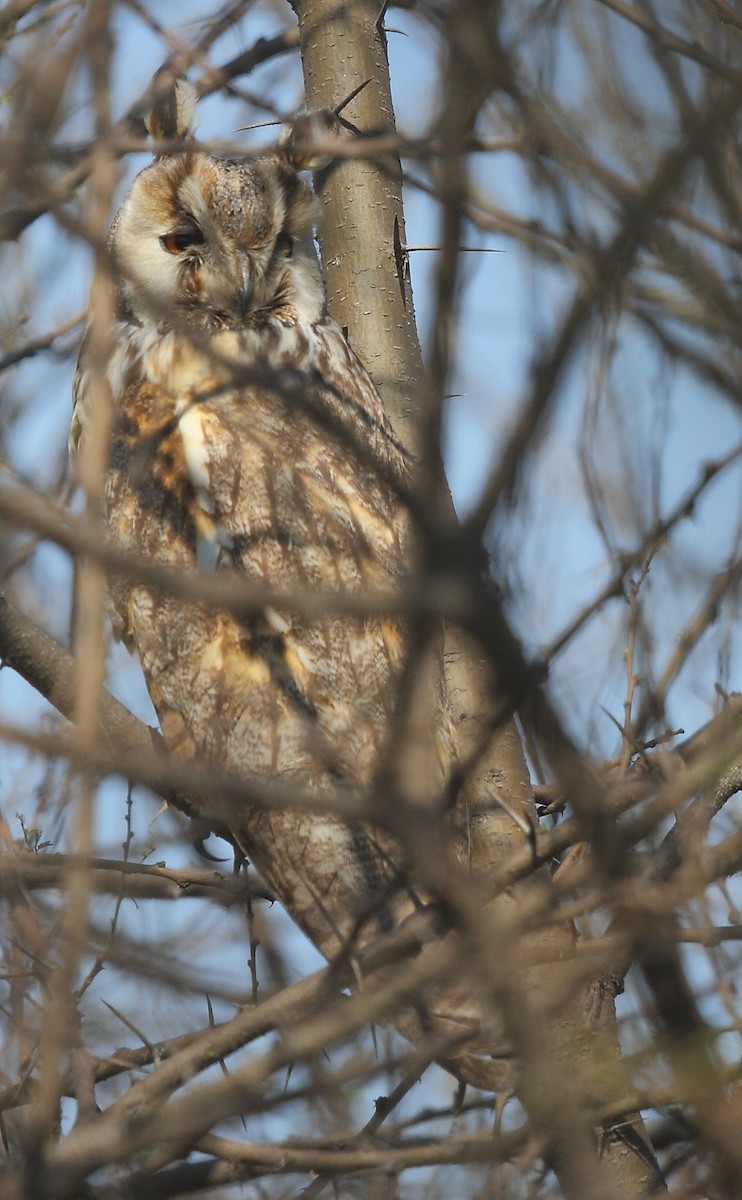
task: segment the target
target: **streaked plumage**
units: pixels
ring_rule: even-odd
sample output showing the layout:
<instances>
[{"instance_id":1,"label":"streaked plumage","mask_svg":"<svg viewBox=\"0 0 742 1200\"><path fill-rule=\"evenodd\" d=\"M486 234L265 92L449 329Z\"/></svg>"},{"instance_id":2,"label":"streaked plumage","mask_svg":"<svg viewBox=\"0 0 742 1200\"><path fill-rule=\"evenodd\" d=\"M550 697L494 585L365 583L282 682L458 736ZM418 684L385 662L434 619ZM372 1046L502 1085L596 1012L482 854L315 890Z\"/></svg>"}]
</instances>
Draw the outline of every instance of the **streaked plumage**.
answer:
<instances>
[{"instance_id":1,"label":"streaked plumage","mask_svg":"<svg viewBox=\"0 0 742 1200\"><path fill-rule=\"evenodd\" d=\"M375 388L327 310L312 241L313 197L288 149L243 162L218 160L191 150L158 159L137 177L112 226L111 247L118 278L119 317L107 370L115 411L106 499L110 535L125 551L173 566L238 572L299 597L309 588L351 594L399 587L414 558L410 526L403 499L407 466ZM297 608L269 609L247 622L156 591L130 577L110 585L115 634L137 649L165 737L174 753L321 795L337 788L369 789L384 762L406 650L406 630L398 619L327 614L311 621ZM403 881L401 853L389 836L368 825L347 826L326 814L289 809L246 812L231 822L231 834L299 924L327 957L397 922L417 905L414 888ZM453 738L438 670L420 757L430 774L423 787L442 790L453 759ZM76 381L71 443L73 455L84 452L90 368L83 345ZM460 998L448 1014L453 1027L475 1028L476 1021ZM162 136L185 132L161 119L152 123Z\"/></svg>"}]
</instances>

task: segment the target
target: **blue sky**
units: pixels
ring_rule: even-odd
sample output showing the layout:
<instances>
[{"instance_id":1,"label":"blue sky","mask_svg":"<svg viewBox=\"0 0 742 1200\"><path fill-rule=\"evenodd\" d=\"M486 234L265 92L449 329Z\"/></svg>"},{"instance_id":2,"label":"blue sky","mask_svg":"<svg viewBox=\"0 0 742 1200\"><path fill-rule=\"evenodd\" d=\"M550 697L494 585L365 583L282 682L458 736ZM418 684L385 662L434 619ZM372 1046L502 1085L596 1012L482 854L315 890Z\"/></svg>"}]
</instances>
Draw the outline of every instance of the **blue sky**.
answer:
<instances>
[{"instance_id":1,"label":"blue sky","mask_svg":"<svg viewBox=\"0 0 742 1200\"><path fill-rule=\"evenodd\" d=\"M560 267L543 263L513 238L468 228L466 242L498 253L465 254L456 366L447 413L446 467L460 513L468 512L524 395L533 357L548 338L574 284ZM579 462L585 405L600 347L573 363L533 464L523 507L497 526L494 569L505 581L512 619L530 652L537 654L600 587L611 564L586 503ZM625 320L616 330L617 350L597 405L596 458L601 481L611 493L615 543L626 549L636 541L635 508L645 502L638 493L656 458L661 464L656 490L665 509L692 483L704 461L717 457L742 435L738 411L680 370L672 379L640 327ZM601 706L621 717L625 606L616 600L562 654L552 670L552 688L565 704L575 731L600 754L615 752L617 737ZM19 296L28 295L29 332L43 332L85 305L91 268L90 254L46 216L5 252L5 310L10 315ZM649 579L661 609L655 633L660 663L694 604L707 575L721 566L733 548L739 514L739 466L714 485L694 516L676 535L685 562L681 579L673 579L660 553ZM14 466L46 488L62 462L69 412L72 363L44 357L27 363L12 380L22 408L8 441ZM428 131L436 115L438 48L429 27L414 15L394 10L389 19L389 51L399 129L412 135ZM120 10L111 111L116 117L143 91L162 58L162 42L129 10ZM477 155L472 161L472 181L495 205L525 218L552 219L555 214L515 155ZM710 716L719 664L707 637L694 655L674 696L673 721L689 730ZM68 623L69 563L61 551L44 547L33 560L39 620L64 640ZM252 95L264 95L288 113L301 101L299 59L283 57L242 82ZM212 96L199 106L199 134L204 138L242 136L232 131L262 116L240 103ZM212 60L223 61L282 26L289 13L266 5L216 45ZM579 110L592 84L567 39L555 41L548 67L563 81L564 103ZM635 31L624 31L626 58L637 79L637 99L648 111L663 104L664 91ZM430 198L411 186L406 195L407 240L413 245L437 243L438 212ZM113 651L111 685L140 715L153 717L138 672L120 649ZM430 332L434 253L411 254L415 304L424 345ZM0 711L17 715L20 698L35 711L44 710L10 672L0 673ZM612 217L606 208L572 185L569 203L600 231L608 230ZM88 114L82 98L72 102L63 137L70 140L86 135ZM595 125L594 146L616 170L621 161L608 129ZM196 1L178 6L179 28L186 40L205 8ZM122 187L148 158L140 156L123 163ZM274 136L271 130L243 134L246 147ZM733 638L728 682L732 687L739 649ZM168 5L155 10L162 20L172 20ZM637 490L625 491L629 467Z\"/></svg>"},{"instance_id":2,"label":"blue sky","mask_svg":"<svg viewBox=\"0 0 742 1200\"><path fill-rule=\"evenodd\" d=\"M636 513L647 507L643 487L654 471L661 510L666 510L692 484L705 461L719 457L742 436L739 411L687 373L662 366L652 343L636 324L625 320L615 331L617 349L600 391L591 397L599 365L597 348L578 356L564 382L557 409L535 457L523 508L497 527L495 571L507 573L509 612L529 651L537 654L599 588L611 566L586 502L578 452L585 439L585 396L598 414L595 456L601 483L612 498L610 519L616 544L627 549L636 539ZM466 514L523 398L534 355L549 337L573 283L559 266L545 264L512 239L470 228L465 240L497 253L466 254L456 367L447 414L446 466L457 507ZM675 535L681 567L659 554L647 586L658 607L653 632L661 665L709 578L735 549L740 516L740 465L712 487L695 514ZM621 718L626 607L616 600L564 653L554 667L550 683L574 732L600 756L616 752L618 737L603 709ZM90 254L45 217L3 253L3 316L29 309L28 332L42 333L85 304L91 268ZM23 407L7 443L14 466L44 488L51 485L61 462L70 408L71 363L45 358L28 363L7 382ZM388 21L393 88L400 130L410 134L425 132L435 117L439 52L432 34L416 16L393 10ZM714 682L740 687L739 641L734 630L735 609L722 609L716 632L729 633L728 646L708 634L689 661L671 701L671 721L689 731L709 718L716 702ZM121 11L111 107L117 116L143 91L162 58L162 44L132 13ZM552 218L553 214L514 155L477 156L471 173L495 204L526 217ZM62 640L67 640L70 567L63 552L46 546L35 557L29 573L31 614ZM288 113L301 101L299 60L281 59L245 81L251 93L269 95ZM625 31L624 61L635 80L637 102L661 117L664 91L636 33ZM266 4L216 46L212 59L222 62L283 25L289 10ZM6 669L0 673L0 720L34 725L48 710L22 681ZM119 646L111 651L110 686L138 715L155 722L136 663ZM246 106L214 97L201 105L199 132L203 139L231 137L235 128L261 117ZM562 40L552 46L553 65L567 105L589 104L591 82L573 50ZM154 905L127 915L127 929L154 937L194 927L190 911ZM435 244L439 214L430 199L411 187L405 200L409 243ZM434 254L414 253L411 264L416 306L424 344L430 332ZM3 812L11 815L28 794L29 769L24 754L7 753L0 778ZM120 843L122 783L115 781L101 787L99 829L103 846ZM601 235L614 219L606 207L574 185L569 199ZM607 130L584 121L582 131L617 170L622 159ZM87 134L87 112L73 105L65 135L71 140ZM188 21L210 8L194 1L177 6L180 29L189 37ZM145 828L153 808L145 806L137 824L142 845L157 834ZM196 924L208 949L212 917L205 913ZM142 158L124 164L126 179L147 160ZM275 913L285 939L300 938ZM173 6L154 6L163 20L172 20ZM214 944L215 962L219 968L224 945ZM311 969L313 951L307 949L302 969ZM255 145L259 134L244 134L246 146Z\"/></svg>"},{"instance_id":3,"label":"blue sky","mask_svg":"<svg viewBox=\"0 0 742 1200\"><path fill-rule=\"evenodd\" d=\"M466 514L524 396L533 357L548 338L574 284L561 268L536 259L517 240L469 228L466 243L498 252L465 255L456 367L447 414L446 465L458 511ZM556 410L535 456L522 509L498 524L494 568L505 580L512 619L531 653L537 654L600 587L611 564L587 507L579 462L586 396L591 390L600 347L577 358L563 385ZM617 350L601 394L592 397L599 415L595 443L599 478L611 495L615 544L626 549L636 541L636 509L646 505L640 487L659 462L656 491L665 510L688 488L706 460L718 457L742 435L738 411L679 369L672 377L637 324L624 320L615 331ZM90 254L46 216L4 253L6 315L27 292L28 332L43 332L85 304L91 267ZM681 578L673 578L660 553L649 581L661 609L655 630L660 664L710 573L721 568L733 548L739 516L739 466L712 487L693 518L675 536L684 553ZM625 607L614 601L558 659L551 684L572 715L574 728L601 754L614 751L617 736L599 706L620 717ZM27 363L11 381L22 409L8 439L14 466L46 488L62 462L68 419L72 364L45 357ZM428 27L412 14L394 11L388 21L393 90L400 130L410 134L424 133L436 118L438 47ZM117 116L142 92L162 58L162 42L131 12L120 10L111 108ZM526 218L552 219L555 213L513 154L477 155L472 161L472 179L494 204ZM707 638L693 656L673 700L673 721L689 729L709 718L720 666ZM69 569L65 555L46 547L34 559L39 619L59 637L66 636ZM244 81L251 94L267 96L287 112L301 100L299 60L282 58ZM212 96L199 107L199 135L224 138L261 115L242 104ZM221 62L283 25L288 12L270 6L255 9L240 29L221 40L212 56ZM624 31L626 59L637 78L637 100L649 111L663 103L663 90L635 31ZM579 109L592 84L566 39L554 44L550 67L564 80L564 103ZM410 187L405 201L409 243L436 244L438 213L430 198ZM416 307L424 345L429 334L435 254L411 255ZM123 669L118 650L110 682L143 716L149 709L134 668ZM606 207L572 185L569 201L600 232L608 229L612 218ZM0 674L0 707L13 715L28 690L8 672ZM88 115L82 100L72 103L63 136L71 141L86 134ZM608 131L597 124L594 146L616 170L621 159ZM179 27L187 40L190 20L203 14L203 5L194 2L178 7ZM728 683L733 686L739 648L733 638ZM126 160L122 185L147 159ZM272 136L272 131L243 134L247 147ZM170 6L160 6L160 19L171 20Z\"/></svg>"}]
</instances>

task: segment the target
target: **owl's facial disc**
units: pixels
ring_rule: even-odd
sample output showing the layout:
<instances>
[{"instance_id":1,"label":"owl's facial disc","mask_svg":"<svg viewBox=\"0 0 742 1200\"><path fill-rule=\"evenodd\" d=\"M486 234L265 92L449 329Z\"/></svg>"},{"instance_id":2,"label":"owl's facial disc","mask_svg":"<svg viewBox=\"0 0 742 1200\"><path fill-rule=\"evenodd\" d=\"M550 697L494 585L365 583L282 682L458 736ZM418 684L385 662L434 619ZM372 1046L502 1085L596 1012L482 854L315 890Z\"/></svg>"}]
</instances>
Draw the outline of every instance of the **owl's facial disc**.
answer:
<instances>
[{"instance_id":1,"label":"owl's facial disc","mask_svg":"<svg viewBox=\"0 0 742 1200\"><path fill-rule=\"evenodd\" d=\"M289 308L309 321L317 318L323 307L323 294L311 238L312 207L306 185L270 157L248 164L190 155L159 161L138 176L123 204L111 240L121 279L121 292L125 309L140 320L164 325L169 315L189 318L196 313L204 324L243 323L254 313Z\"/></svg>"}]
</instances>

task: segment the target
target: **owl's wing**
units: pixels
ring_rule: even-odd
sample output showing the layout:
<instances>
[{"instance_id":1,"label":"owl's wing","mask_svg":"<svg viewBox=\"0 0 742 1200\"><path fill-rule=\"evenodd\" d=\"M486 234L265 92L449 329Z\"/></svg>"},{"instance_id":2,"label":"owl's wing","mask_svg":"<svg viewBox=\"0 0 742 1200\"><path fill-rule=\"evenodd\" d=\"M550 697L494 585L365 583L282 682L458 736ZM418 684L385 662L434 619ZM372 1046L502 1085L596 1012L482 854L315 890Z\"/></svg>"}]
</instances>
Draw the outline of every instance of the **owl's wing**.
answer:
<instances>
[{"instance_id":1,"label":"owl's wing","mask_svg":"<svg viewBox=\"0 0 742 1200\"><path fill-rule=\"evenodd\" d=\"M227 808L219 795L194 799L194 807L210 820L225 824L287 910L328 959L403 921L421 902L406 876L400 846L371 823L337 819L331 799L346 787L374 799L374 778L396 717L395 697L407 646L404 625L392 614L386 619L333 611L331 596L322 615L309 617L301 605L309 589L353 596L366 590L399 588L411 554L403 456L383 418L377 393L336 330L330 329L312 364L282 361L277 371L235 368L225 375L196 361L187 338L140 336L132 330L126 360L110 372L121 383L108 486L108 517L112 535L127 553L192 570L200 548L202 561L273 587L286 599L247 619L140 582L135 574L112 578L111 591L119 631L137 648L167 742L174 753L197 755L262 785L278 780L284 797L294 786L303 799L317 795L317 806L266 803ZM457 1038L476 1033L481 1017L470 996L443 989L395 1021L413 1039L433 1030ZM439 720L435 733L445 737L446 720ZM474 1080L476 1063L465 1072Z\"/></svg>"},{"instance_id":2,"label":"owl's wing","mask_svg":"<svg viewBox=\"0 0 742 1200\"><path fill-rule=\"evenodd\" d=\"M366 620L333 613L330 599L322 620L302 617L302 599L309 589L347 595L397 588L409 553L408 524L394 484L403 480L403 460L382 415L378 394L356 360L350 354L336 371L336 387L285 368L261 380L186 403L177 421L185 460L197 503L198 557L201 566L235 567L251 579L267 581L294 603L271 607L244 632L244 644L270 668L274 686L283 690L312 736L315 753L327 755L326 767L337 777L367 781L380 754L380 736L394 707L394 681L403 653L401 624L393 619Z\"/></svg>"},{"instance_id":3,"label":"owl's wing","mask_svg":"<svg viewBox=\"0 0 742 1200\"><path fill-rule=\"evenodd\" d=\"M376 562L381 578L397 579L411 552L402 496L407 484L405 456L387 421L376 389L332 322L312 331L311 371L303 360L294 369L284 361L277 370L258 364L259 380L212 396L200 394L184 405L179 424L188 471L205 517L217 517L222 531L241 545L246 537L294 534L304 542L331 545L336 554L365 562L370 571ZM336 585L354 589L359 583L352 575ZM238 551L233 561L248 568ZM322 577L318 583L331 587L331 578Z\"/></svg>"},{"instance_id":4,"label":"owl's wing","mask_svg":"<svg viewBox=\"0 0 742 1200\"><path fill-rule=\"evenodd\" d=\"M260 380L203 391L182 405L177 427L195 503L197 558L202 566L239 571L251 580L269 584L286 599L245 621L223 614L203 650L199 684L221 729L219 757L230 767L329 794L333 788L370 786L394 718L396 688L404 656L405 633L399 620L333 611L332 592L347 598L368 591L397 589L409 550L408 524L398 492L404 481L404 460L382 415L380 399L358 361L335 346L322 346L335 365L328 383L317 372L263 369ZM365 910L389 928L415 903L408 887L398 893L399 853L389 838L365 825L347 826L326 816L290 811L246 813L237 830L238 839L295 916L327 952L343 928L346 937ZM328 594L327 610L310 619L302 610L308 591Z\"/></svg>"}]
</instances>

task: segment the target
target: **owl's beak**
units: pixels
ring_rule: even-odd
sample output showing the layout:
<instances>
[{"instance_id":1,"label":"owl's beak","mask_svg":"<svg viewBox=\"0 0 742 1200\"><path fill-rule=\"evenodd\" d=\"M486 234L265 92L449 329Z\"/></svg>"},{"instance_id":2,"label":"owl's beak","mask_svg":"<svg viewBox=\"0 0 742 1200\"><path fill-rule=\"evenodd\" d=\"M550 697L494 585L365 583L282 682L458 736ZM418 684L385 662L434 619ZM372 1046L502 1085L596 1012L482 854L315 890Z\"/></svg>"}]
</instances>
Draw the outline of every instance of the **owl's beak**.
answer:
<instances>
[{"instance_id":1,"label":"owl's beak","mask_svg":"<svg viewBox=\"0 0 742 1200\"><path fill-rule=\"evenodd\" d=\"M239 283L235 296L235 309L243 319L250 312L252 297L252 273L250 261L242 258L238 264L237 274Z\"/></svg>"}]
</instances>

